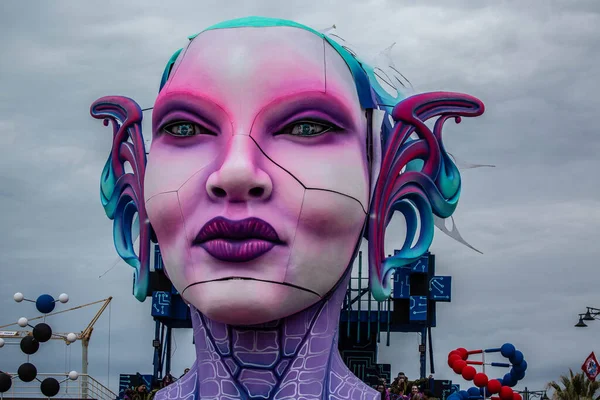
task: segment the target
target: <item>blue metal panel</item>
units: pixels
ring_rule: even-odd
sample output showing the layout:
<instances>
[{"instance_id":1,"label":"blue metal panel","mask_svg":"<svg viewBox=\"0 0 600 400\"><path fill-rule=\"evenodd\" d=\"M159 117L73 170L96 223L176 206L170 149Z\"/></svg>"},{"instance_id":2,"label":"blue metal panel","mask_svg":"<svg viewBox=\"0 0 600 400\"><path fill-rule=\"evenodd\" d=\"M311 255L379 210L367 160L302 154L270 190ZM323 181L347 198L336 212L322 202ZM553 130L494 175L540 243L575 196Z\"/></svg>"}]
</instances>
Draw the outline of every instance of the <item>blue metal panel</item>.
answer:
<instances>
[{"instance_id":1,"label":"blue metal panel","mask_svg":"<svg viewBox=\"0 0 600 400\"><path fill-rule=\"evenodd\" d=\"M410 311L409 320L417 322L418 321L427 321L427 306L428 301L427 296L410 296Z\"/></svg>"},{"instance_id":2,"label":"blue metal panel","mask_svg":"<svg viewBox=\"0 0 600 400\"><path fill-rule=\"evenodd\" d=\"M170 316L171 312L171 293L162 291L154 291L152 297L152 310L151 315L154 317L166 317Z\"/></svg>"},{"instance_id":3,"label":"blue metal panel","mask_svg":"<svg viewBox=\"0 0 600 400\"><path fill-rule=\"evenodd\" d=\"M429 298L432 300L442 302L451 302L451 284L452 278L449 276L435 276L431 278L429 286Z\"/></svg>"},{"instance_id":4,"label":"blue metal panel","mask_svg":"<svg viewBox=\"0 0 600 400\"><path fill-rule=\"evenodd\" d=\"M397 299L408 299L410 296L410 278L411 270L408 268L397 268L394 274L393 289L392 298Z\"/></svg>"},{"instance_id":5,"label":"blue metal panel","mask_svg":"<svg viewBox=\"0 0 600 400\"><path fill-rule=\"evenodd\" d=\"M428 271L429 260L429 256L430 255L426 254L410 265L412 271L418 273L427 273Z\"/></svg>"}]
</instances>

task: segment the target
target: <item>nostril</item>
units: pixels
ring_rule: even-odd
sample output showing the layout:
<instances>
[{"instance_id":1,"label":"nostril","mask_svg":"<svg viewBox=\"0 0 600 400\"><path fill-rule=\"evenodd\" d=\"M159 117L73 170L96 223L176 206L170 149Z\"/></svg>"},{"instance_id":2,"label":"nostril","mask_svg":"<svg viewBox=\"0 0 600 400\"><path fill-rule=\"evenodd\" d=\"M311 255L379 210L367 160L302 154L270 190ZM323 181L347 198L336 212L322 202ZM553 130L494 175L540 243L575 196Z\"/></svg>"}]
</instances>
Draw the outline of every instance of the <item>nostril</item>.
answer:
<instances>
[{"instance_id":1,"label":"nostril","mask_svg":"<svg viewBox=\"0 0 600 400\"><path fill-rule=\"evenodd\" d=\"M226 192L224 189L217 187L212 187L211 190L214 196L219 198L223 198L226 197Z\"/></svg>"},{"instance_id":2,"label":"nostril","mask_svg":"<svg viewBox=\"0 0 600 400\"><path fill-rule=\"evenodd\" d=\"M258 197L262 197L265 191L264 188L260 187L255 187L249 190L249 195L256 198Z\"/></svg>"}]
</instances>

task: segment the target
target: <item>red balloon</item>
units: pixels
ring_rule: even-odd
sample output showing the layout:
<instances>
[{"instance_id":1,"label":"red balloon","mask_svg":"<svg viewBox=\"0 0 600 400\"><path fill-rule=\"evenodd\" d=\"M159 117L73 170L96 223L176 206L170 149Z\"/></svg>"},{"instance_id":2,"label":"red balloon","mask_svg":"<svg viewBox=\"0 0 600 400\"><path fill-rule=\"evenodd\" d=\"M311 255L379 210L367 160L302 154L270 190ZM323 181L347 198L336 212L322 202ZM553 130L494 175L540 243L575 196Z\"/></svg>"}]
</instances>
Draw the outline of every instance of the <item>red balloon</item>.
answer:
<instances>
[{"instance_id":1,"label":"red balloon","mask_svg":"<svg viewBox=\"0 0 600 400\"><path fill-rule=\"evenodd\" d=\"M462 376L465 380L469 381L473 379L477 374L477 372L475 368L471 366L467 365L467 366L463 368L462 372Z\"/></svg>"},{"instance_id":2,"label":"red balloon","mask_svg":"<svg viewBox=\"0 0 600 400\"><path fill-rule=\"evenodd\" d=\"M500 391L499 394L501 400L513 400L513 389L507 386L502 386Z\"/></svg>"},{"instance_id":3,"label":"red balloon","mask_svg":"<svg viewBox=\"0 0 600 400\"><path fill-rule=\"evenodd\" d=\"M522 400L522 396L519 393L513 392L513 400Z\"/></svg>"},{"instance_id":4,"label":"red balloon","mask_svg":"<svg viewBox=\"0 0 600 400\"><path fill-rule=\"evenodd\" d=\"M463 360L466 360L468 357L468 351L464 348L458 348L456 350Z\"/></svg>"},{"instance_id":5,"label":"red balloon","mask_svg":"<svg viewBox=\"0 0 600 400\"><path fill-rule=\"evenodd\" d=\"M478 373L474 376L473 381L475 385L476 386L480 388L485 387L488 383L488 378L486 374L482 373Z\"/></svg>"},{"instance_id":6,"label":"red balloon","mask_svg":"<svg viewBox=\"0 0 600 400\"><path fill-rule=\"evenodd\" d=\"M451 367L449 368L453 368L454 363L457 361L461 360L460 356L456 354L453 354L449 357L448 364Z\"/></svg>"},{"instance_id":7,"label":"red balloon","mask_svg":"<svg viewBox=\"0 0 600 400\"><path fill-rule=\"evenodd\" d=\"M489 380L487 386L489 392L493 394L496 394L500 392L502 385L500 381L496 379L491 379L493 380Z\"/></svg>"},{"instance_id":8,"label":"red balloon","mask_svg":"<svg viewBox=\"0 0 600 400\"><path fill-rule=\"evenodd\" d=\"M453 369L456 374L461 374L463 370L467 365L465 361L463 360L458 360L453 363ZM512 399L513 398L509 399L512 400Z\"/></svg>"},{"instance_id":9,"label":"red balloon","mask_svg":"<svg viewBox=\"0 0 600 400\"><path fill-rule=\"evenodd\" d=\"M449 359L452 355L459 355L457 356L461 357L460 353L455 350L454 350L450 352L448 356Z\"/></svg>"}]
</instances>

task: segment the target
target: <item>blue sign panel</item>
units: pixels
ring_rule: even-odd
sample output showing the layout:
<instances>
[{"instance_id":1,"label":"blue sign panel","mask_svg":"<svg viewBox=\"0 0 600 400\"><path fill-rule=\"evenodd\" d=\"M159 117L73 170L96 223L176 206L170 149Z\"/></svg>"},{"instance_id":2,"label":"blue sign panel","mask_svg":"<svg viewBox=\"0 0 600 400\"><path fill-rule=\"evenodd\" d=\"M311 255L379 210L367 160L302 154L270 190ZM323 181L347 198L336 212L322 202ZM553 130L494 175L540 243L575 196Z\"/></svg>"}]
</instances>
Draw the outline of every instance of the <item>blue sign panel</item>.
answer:
<instances>
[{"instance_id":1,"label":"blue sign panel","mask_svg":"<svg viewBox=\"0 0 600 400\"><path fill-rule=\"evenodd\" d=\"M435 276L431 278L429 286L429 298L432 300L442 302L451 302L451 276Z\"/></svg>"},{"instance_id":2,"label":"blue sign panel","mask_svg":"<svg viewBox=\"0 0 600 400\"><path fill-rule=\"evenodd\" d=\"M410 276L411 272L409 268L397 268L394 274L394 282L392 298L397 299L408 299L410 296Z\"/></svg>"},{"instance_id":3,"label":"blue sign panel","mask_svg":"<svg viewBox=\"0 0 600 400\"><path fill-rule=\"evenodd\" d=\"M152 310L151 315L154 317L168 317L171 312L171 293L163 291L154 291L152 297Z\"/></svg>"},{"instance_id":4,"label":"blue sign panel","mask_svg":"<svg viewBox=\"0 0 600 400\"><path fill-rule=\"evenodd\" d=\"M423 322L427 321L427 311L428 301L427 296L410 296L410 303L409 320L412 322Z\"/></svg>"},{"instance_id":5,"label":"blue sign panel","mask_svg":"<svg viewBox=\"0 0 600 400\"><path fill-rule=\"evenodd\" d=\"M425 255L420 258L412 264L411 263L411 268L413 272L418 273L428 273L429 255Z\"/></svg>"}]
</instances>

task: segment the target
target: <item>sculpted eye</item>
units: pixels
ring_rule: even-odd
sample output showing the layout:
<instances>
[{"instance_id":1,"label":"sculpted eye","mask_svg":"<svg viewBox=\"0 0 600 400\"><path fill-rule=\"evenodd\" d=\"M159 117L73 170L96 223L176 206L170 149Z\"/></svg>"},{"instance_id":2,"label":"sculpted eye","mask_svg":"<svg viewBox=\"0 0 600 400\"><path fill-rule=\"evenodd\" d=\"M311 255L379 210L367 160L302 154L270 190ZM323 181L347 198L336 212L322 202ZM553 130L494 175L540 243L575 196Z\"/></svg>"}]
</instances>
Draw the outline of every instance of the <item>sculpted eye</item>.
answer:
<instances>
[{"instance_id":1,"label":"sculpted eye","mask_svg":"<svg viewBox=\"0 0 600 400\"><path fill-rule=\"evenodd\" d=\"M170 124L164 127L163 130L169 134L173 136L180 137L187 137L199 135L211 135L216 136L216 134L203 127L193 123L184 121Z\"/></svg>"},{"instance_id":2,"label":"sculpted eye","mask_svg":"<svg viewBox=\"0 0 600 400\"><path fill-rule=\"evenodd\" d=\"M335 129L335 127L327 124L310 121L301 121L289 125L281 131L276 134L277 135L285 134L294 136L305 137L309 137L318 136Z\"/></svg>"}]
</instances>

